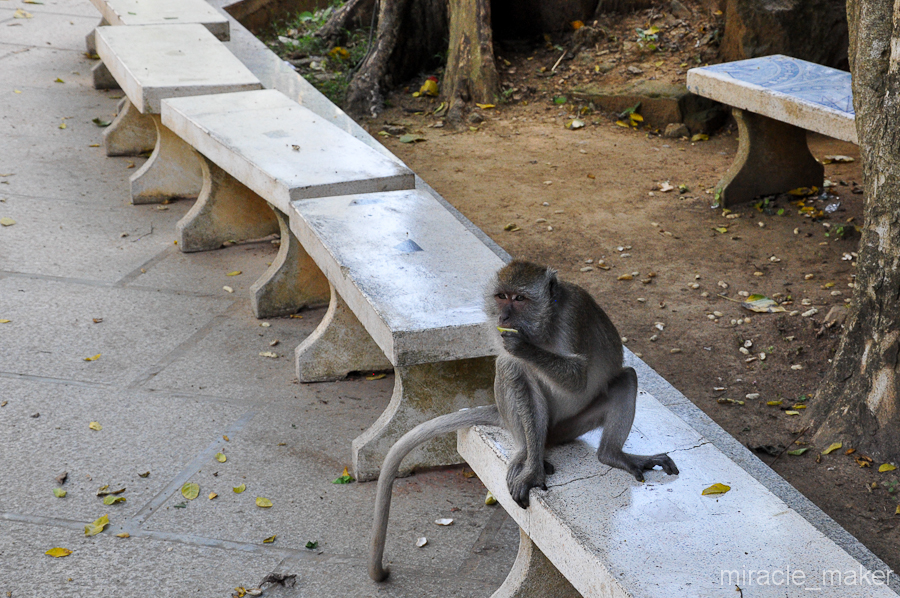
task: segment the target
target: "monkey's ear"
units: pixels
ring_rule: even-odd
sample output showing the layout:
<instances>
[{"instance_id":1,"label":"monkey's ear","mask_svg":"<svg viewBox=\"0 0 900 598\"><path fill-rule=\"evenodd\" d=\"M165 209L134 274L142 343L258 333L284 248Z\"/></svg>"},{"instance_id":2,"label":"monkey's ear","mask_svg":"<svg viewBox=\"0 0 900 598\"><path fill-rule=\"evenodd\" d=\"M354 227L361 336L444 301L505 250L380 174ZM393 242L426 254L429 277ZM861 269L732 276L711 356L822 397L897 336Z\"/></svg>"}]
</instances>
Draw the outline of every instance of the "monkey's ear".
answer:
<instances>
[{"instance_id":1,"label":"monkey's ear","mask_svg":"<svg viewBox=\"0 0 900 598\"><path fill-rule=\"evenodd\" d=\"M553 269L548 267L545 273L545 278L548 290L550 291L551 295L554 294L558 285L557 271Z\"/></svg>"}]
</instances>

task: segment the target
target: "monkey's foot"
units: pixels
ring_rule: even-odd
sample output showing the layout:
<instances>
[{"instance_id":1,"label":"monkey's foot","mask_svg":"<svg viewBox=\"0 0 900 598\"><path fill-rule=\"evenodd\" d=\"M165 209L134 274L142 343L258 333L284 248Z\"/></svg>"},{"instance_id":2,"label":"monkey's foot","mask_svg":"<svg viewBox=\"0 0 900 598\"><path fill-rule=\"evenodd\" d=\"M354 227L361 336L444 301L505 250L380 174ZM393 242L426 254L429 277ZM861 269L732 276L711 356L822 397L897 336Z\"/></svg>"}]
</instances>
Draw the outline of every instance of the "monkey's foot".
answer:
<instances>
[{"instance_id":1,"label":"monkey's foot","mask_svg":"<svg viewBox=\"0 0 900 598\"><path fill-rule=\"evenodd\" d=\"M520 507L524 509L528 507L530 503L529 493L531 489L537 487L546 490L545 463L541 463L537 471L530 471L521 466L517 470L516 475L509 475L514 472L511 468L507 473L507 483L510 494L513 499Z\"/></svg>"},{"instance_id":2,"label":"monkey's foot","mask_svg":"<svg viewBox=\"0 0 900 598\"><path fill-rule=\"evenodd\" d=\"M665 453L649 456L636 455L625 453L621 453L618 455L605 458L603 454L598 454L598 459L603 463L612 467L622 469L634 476L637 481L641 482L645 482L643 472L654 469L656 466L660 466L665 473L669 475L678 475L679 471L673 460Z\"/></svg>"}]
</instances>

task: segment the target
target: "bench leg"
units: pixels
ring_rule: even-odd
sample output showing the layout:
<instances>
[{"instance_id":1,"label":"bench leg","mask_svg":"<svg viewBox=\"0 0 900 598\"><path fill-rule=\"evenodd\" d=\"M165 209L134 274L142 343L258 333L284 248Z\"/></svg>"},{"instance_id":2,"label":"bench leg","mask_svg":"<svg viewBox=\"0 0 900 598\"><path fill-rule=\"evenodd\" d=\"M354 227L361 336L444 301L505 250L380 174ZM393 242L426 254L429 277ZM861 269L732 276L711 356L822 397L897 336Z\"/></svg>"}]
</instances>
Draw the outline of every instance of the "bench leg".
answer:
<instances>
[{"instance_id":1,"label":"bench leg","mask_svg":"<svg viewBox=\"0 0 900 598\"><path fill-rule=\"evenodd\" d=\"M118 89L121 87L103 62L99 62L91 68L94 88L99 90L110 89Z\"/></svg>"},{"instance_id":2,"label":"bench leg","mask_svg":"<svg viewBox=\"0 0 900 598\"><path fill-rule=\"evenodd\" d=\"M257 318L279 317L296 313L300 308L324 305L330 303L330 286L327 280L313 260L306 252L291 231L288 216L276 208L271 206L277 218L280 230L281 244L276 258L264 275L251 286L251 302L253 311Z\"/></svg>"},{"instance_id":3,"label":"bench leg","mask_svg":"<svg viewBox=\"0 0 900 598\"><path fill-rule=\"evenodd\" d=\"M157 135L156 127L151 117L143 114L125 97L120 103L117 116L108 127L104 129L102 134L107 156L135 156L147 152L151 152L155 147Z\"/></svg>"},{"instance_id":4,"label":"bench leg","mask_svg":"<svg viewBox=\"0 0 900 598\"><path fill-rule=\"evenodd\" d=\"M93 29L85 36L86 52L90 55L97 55L95 36L95 30ZM104 18L106 17L102 17L96 27L107 26L109 25L109 22Z\"/></svg>"},{"instance_id":5,"label":"bench leg","mask_svg":"<svg viewBox=\"0 0 900 598\"><path fill-rule=\"evenodd\" d=\"M132 200L134 204L161 203L167 199L180 198L197 198L203 185L203 179L200 156L193 148L162 124L158 114L151 114L157 133L156 145L149 159L130 179Z\"/></svg>"},{"instance_id":6,"label":"bench leg","mask_svg":"<svg viewBox=\"0 0 900 598\"><path fill-rule=\"evenodd\" d=\"M716 187L716 193L720 205L725 207L750 201L757 196L782 193L796 188L818 186L821 190L824 179L824 167L816 161L808 149L805 129L750 112L734 109L733 113L738 125L739 137L739 147L734 163Z\"/></svg>"},{"instance_id":7,"label":"bench leg","mask_svg":"<svg viewBox=\"0 0 900 598\"><path fill-rule=\"evenodd\" d=\"M182 252L194 252L218 249L226 241L235 241L261 238L279 231L277 218L265 200L205 157L199 154L202 177L202 187L198 199L177 225L178 244Z\"/></svg>"},{"instance_id":8,"label":"bench leg","mask_svg":"<svg viewBox=\"0 0 900 598\"><path fill-rule=\"evenodd\" d=\"M361 481L377 479L383 461L388 451L402 435L417 425L440 415L467 408L493 403L494 357L469 359L407 366L395 366L395 385L390 404L375 423L352 443L354 476ZM417 468L444 466L461 463L462 459L457 452L455 436L449 434L418 447L405 458L401 470L401 475Z\"/></svg>"},{"instance_id":9,"label":"bench leg","mask_svg":"<svg viewBox=\"0 0 900 598\"><path fill-rule=\"evenodd\" d=\"M323 319L315 331L296 348L295 355L297 377L302 382L312 382L331 381L342 379L352 372L366 372L390 370L393 366L350 309L339 296L332 286L330 289L330 301L328 309Z\"/></svg>"},{"instance_id":10,"label":"bench leg","mask_svg":"<svg viewBox=\"0 0 900 598\"><path fill-rule=\"evenodd\" d=\"M582 598L580 594L547 558L531 540L527 534L520 527L520 543L516 559L510 572L501 587L490 598L542 598L550 596L557 598Z\"/></svg>"}]
</instances>

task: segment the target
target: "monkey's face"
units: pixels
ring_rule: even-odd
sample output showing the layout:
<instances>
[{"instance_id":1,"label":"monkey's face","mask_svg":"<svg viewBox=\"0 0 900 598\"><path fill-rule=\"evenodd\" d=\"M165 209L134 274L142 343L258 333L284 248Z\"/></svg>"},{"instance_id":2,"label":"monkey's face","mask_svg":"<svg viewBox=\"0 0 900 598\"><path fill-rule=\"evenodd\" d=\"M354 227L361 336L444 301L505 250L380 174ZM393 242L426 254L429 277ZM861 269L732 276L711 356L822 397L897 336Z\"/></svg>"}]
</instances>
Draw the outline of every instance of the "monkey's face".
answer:
<instances>
[{"instance_id":1,"label":"monkey's face","mask_svg":"<svg viewBox=\"0 0 900 598\"><path fill-rule=\"evenodd\" d=\"M502 290L494 296L498 312L498 327L502 337L507 336L520 334L520 330L517 328L523 320L524 313L528 308L529 298L523 294L514 292L507 292Z\"/></svg>"}]
</instances>

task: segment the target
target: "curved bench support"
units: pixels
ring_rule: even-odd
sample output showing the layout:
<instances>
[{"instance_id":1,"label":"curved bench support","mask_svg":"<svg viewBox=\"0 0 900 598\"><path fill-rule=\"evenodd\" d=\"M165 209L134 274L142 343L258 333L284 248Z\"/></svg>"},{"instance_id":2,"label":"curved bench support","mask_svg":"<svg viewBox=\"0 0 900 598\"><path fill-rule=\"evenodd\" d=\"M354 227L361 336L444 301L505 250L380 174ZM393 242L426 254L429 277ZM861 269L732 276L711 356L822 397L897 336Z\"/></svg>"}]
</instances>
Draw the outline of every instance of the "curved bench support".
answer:
<instances>
[{"instance_id":1,"label":"curved bench support","mask_svg":"<svg viewBox=\"0 0 900 598\"><path fill-rule=\"evenodd\" d=\"M550 595L556 598L581 598L581 595L557 569L532 541L528 535L520 528L520 543L516 559L509 574L500 588L490 598L543 598Z\"/></svg>"},{"instance_id":2,"label":"curved bench support","mask_svg":"<svg viewBox=\"0 0 900 598\"><path fill-rule=\"evenodd\" d=\"M161 203L167 199L178 198L197 198L203 185L200 155L190 146L161 123L160 114L150 114L156 127L157 135L156 145L149 159L130 179L132 200L134 204Z\"/></svg>"},{"instance_id":3,"label":"curved bench support","mask_svg":"<svg viewBox=\"0 0 900 598\"><path fill-rule=\"evenodd\" d=\"M152 117L142 114L127 97L120 102L117 115L110 125L104 129L102 134L107 156L134 156L153 151L156 145L157 133Z\"/></svg>"}]
</instances>

